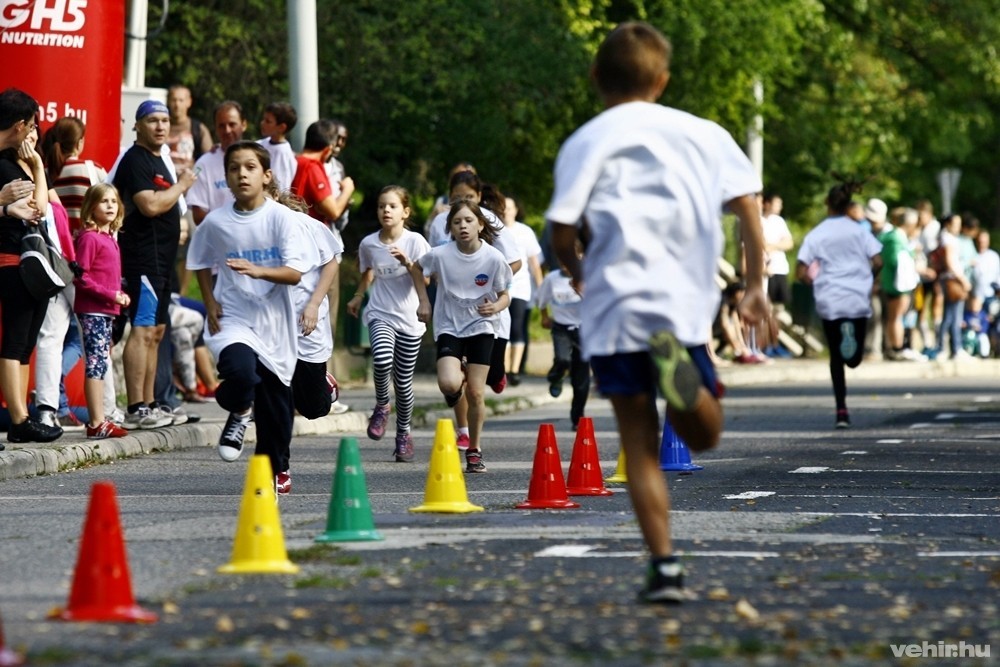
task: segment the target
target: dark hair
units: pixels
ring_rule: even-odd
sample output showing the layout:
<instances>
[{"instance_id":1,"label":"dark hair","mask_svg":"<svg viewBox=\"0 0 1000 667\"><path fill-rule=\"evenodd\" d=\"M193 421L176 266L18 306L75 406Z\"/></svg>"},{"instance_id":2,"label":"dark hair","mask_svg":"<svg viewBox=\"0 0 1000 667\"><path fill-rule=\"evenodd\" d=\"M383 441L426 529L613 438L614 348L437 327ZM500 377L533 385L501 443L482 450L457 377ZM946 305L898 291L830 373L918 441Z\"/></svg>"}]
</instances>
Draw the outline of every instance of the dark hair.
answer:
<instances>
[{"instance_id":1,"label":"dark hair","mask_svg":"<svg viewBox=\"0 0 1000 667\"><path fill-rule=\"evenodd\" d=\"M8 88L0 93L0 130L7 130L20 121L27 121L38 115L39 105L30 95L16 88Z\"/></svg>"},{"instance_id":2,"label":"dark hair","mask_svg":"<svg viewBox=\"0 0 1000 667\"><path fill-rule=\"evenodd\" d=\"M245 120L243 109L239 102L232 100L227 100L218 104L213 111L213 123L219 114L219 113L228 109L234 109L236 110L241 121Z\"/></svg>"},{"instance_id":3,"label":"dark hair","mask_svg":"<svg viewBox=\"0 0 1000 667\"><path fill-rule=\"evenodd\" d=\"M860 193L863 187L865 181L857 181L849 177L843 177L833 172L832 176L842 182L831 188L826 199L826 203L831 212L838 215L846 215L847 212L852 202L852 197L854 193Z\"/></svg>"},{"instance_id":4,"label":"dark hair","mask_svg":"<svg viewBox=\"0 0 1000 667\"><path fill-rule=\"evenodd\" d=\"M274 116L276 123L286 125L286 132L293 130L297 123L298 118L296 110L293 105L287 102L271 102L264 107L264 113L270 113Z\"/></svg>"},{"instance_id":5,"label":"dark hair","mask_svg":"<svg viewBox=\"0 0 1000 667\"><path fill-rule=\"evenodd\" d=\"M271 169L271 161L270 154L266 148L254 141L242 140L234 143L227 148L224 157L224 167L227 174L233 154L238 151L245 150L253 152L257 157L263 169L266 171Z\"/></svg>"},{"instance_id":6,"label":"dark hair","mask_svg":"<svg viewBox=\"0 0 1000 667\"><path fill-rule=\"evenodd\" d=\"M452 205L447 216L448 233L451 235L451 231L450 226L454 218L462 208L468 208L482 224L483 226L479 233L479 238L493 246L496 239L497 233L479 206L472 202L461 201Z\"/></svg>"},{"instance_id":7,"label":"dark hair","mask_svg":"<svg viewBox=\"0 0 1000 667\"><path fill-rule=\"evenodd\" d=\"M449 195L453 189L459 185L465 185L471 188L477 193L481 194L483 186L482 181L476 173L471 171L460 171L451 176L449 183Z\"/></svg>"},{"instance_id":8,"label":"dark hair","mask_svg":"<svg viewBox=\"0 0 1000 667\"><path fill-rule=\"evenodd\" d=\"M654 88L660 75L669 70L672 46L662 33L652 26L643 22L625 22L616 27L604 40L598 49L593 66L593 76L599 91L603 96L628 97L645 94Z\"/></svg>"},{"instance_id":9,"label":"dark hair","mask_svg":"<svg viewBox=\"0 0 1000 667\"><path fill-rule=\"evenodd\" d=\"M85 126L81 119L69 116L58 119L46 132L41 143L41 147L50 179L58 178L67 160L85 134Z\"/></svg>"},{"instance_id":10,"label":"dark hair","mask_svg":"<svg viewBox=\"0 0 1000 667\"><path fill-rule=\"evenodd\" d=\"M505 196L496 185L489 183L483 183L481 192L480 207L487 209L496 214L499 218L503 219L506 208Z\"/></svg>"},{"instance_id":11,"label":"dark hair","mask_svg":"<svg viewBox=\"0 0 1000 667\"><path fill-rule=\"evenodd\" d=\"M337 123L329 119L321 119L310 124L306 131L303 148L309 151L321 151L333 145L337 138Z\"/></svg>"}]
</instances>

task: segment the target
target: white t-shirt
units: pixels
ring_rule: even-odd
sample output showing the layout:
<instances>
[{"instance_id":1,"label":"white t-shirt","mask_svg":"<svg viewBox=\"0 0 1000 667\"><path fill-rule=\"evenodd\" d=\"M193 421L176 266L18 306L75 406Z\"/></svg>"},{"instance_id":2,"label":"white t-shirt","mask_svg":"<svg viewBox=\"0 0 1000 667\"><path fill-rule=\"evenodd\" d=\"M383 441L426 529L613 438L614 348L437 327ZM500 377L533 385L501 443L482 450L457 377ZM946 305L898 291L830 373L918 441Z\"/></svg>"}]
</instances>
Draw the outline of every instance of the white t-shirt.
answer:
<instances>
[{"instance_id":1,"label":"white t-shirt","mask_svg":"<svg viewBox=\"0 0 1000 667\"><path fill-rule=\"evenodd\" d=\"M227 183L224 162L225 151L219 146L215 146L210 152L204 154L196 161L194 169L199 172L196 180L186 195L188 206L196 206L206 211L213 211L235 201Z\"/></svg>"},{"instance_id":2,"label":"white t-shirt","mask_svg":"<svg viewBox=\"0 0 1000 667\"><path fill-rule=\"evenodd\" d=\"M1000 283L1000 254L990 248L978 254L973 271L974 296L980 300L994 296L993 283Z\"/></svg>"},{"instance_id":3,"label":"white t-shirt","mask_svg":"<svg viewBox=\"0 0 1000 667\"><path fill-rule=\"evenodd\" d=\"M827 218L807 234L798 252L798 261L808 266L818 262L818 273L813 281L813 292L817 312L822 320L870 317L872 313L870 302L873 279L870 259L881 252L882 245L871 233L847 216Z\"/></svg>"},{"instance_id":4,"label":"white t-shirt","mask_svg":"<svg viewBox=\"0 0 1000 667\"><path fill-rule=\"evenodd\" d=\"M305 228L307 236L318 252L319 257L317 266L303 275L299 283L293 287L293 296L298 320L315 291L320 280L322 271L326 264L332 261L338 262L344 249L342 244L332 233L326 225L306 214L296 213L296 217ZM324 297L319 307L316 328L307 336L302 333L298 327L298 359L313 363L327 363L333 351L333 341L328 297Z\"/></svg>"},{"instance_id":5,"label":"white t-shirt","mask_svg":"<svg viewBox=\"0 0 1000 667\"><path fill-rule=\"evenodd\" d=\"M722 207L734 198L758 192L763 187L750 161L725 129L712 122L672 108L645 102L631 102L609 108L578 129L562 146L555 166L555 190L546 217L552 223L582 226L585 219L592 239L583 262L585 289L581 308L588 316L581 329L584 357L649 350L648 338L658 330L671 330L687 347L708 342L721 296L715 280L717 261L725 244L721 220Z\"/></svg>"},{"instance_id":6,"label":"white t-shirt","mask_svg":"<svg viewBox=\"0 0 1000 667\"><path fill-rule=\"evenodd\" d=\"M519 258L522 263L521 269L515 273L510 290L510 295L512 299L530 300L532 289L531 273L528 267L528 258L540 255L542 251L533 229L522 222L515 222L512 226L504 228L515 240L520 253Z\"/></svg>"},{"instance_id":7,"label":"white t-shirt","mask_svg":"<svg viewBox=\"0 0 1000 667\"><path fill-rule=\"evenodd\" d=\"M192 239L187 258L187 268L191 270L212 269L218 273L213 295L222 308L221 330L213 336L205 329L205 342L216 359L227 346L241 342L254 350L263 364L285 384L289 386L296 365L298 330L297 316L291 287L242 275L228 268L224 262L230 258L245 258L257 265L271 268L288 266L305 274L318 265L319 255L304 226L292 211L267 199L262 207L247 213L237 211L232 204L210 212Z\"/></svg>"},{"instance_id":8,"label":"white t-shirt","mask_svg":"<svg viewBox=\"0 0 1000 667\"><path fill-rule=\"evenodd\" d=\"M787 238L791 238L791 233L784 218L779 215L772 214L762 217L762 225L763 237L765 244L772 244ZM782 250L773 250L768 253L768 260L767 269L769 275L788 275L790 268L786 253Z\"/></svg>"},{"instance_id":9,"label":"white t-shirt","mask_svg":"<svg viewBox=\"0 0 1000 667\"><path fill-rule=\"evenodd\" d=\"M520 249L513 234L506 232L507 228L499 218L490 209L480 208L484 215L496 233L493 246L500 251L509 264L513 263L522 259ZM431 224L428 241L433 248L452 242L447 230L447 220L448 210L435 217ZM496 337L506 340L510 338L510 332L511 320L509 310L504 308L496 322ZM525 270L524 264L518 269L518 274Z\"/></svg>"},{"instance_id":10,"label":"white t-shirt","mask_svg":"<svg viewBox=\"0 0 1000 667\"><path fill-rule=\"evenodd\" d=\"M289 189L297 169L297 163L296 156L288 141L276 144L272 142L270 138L266 137L258 140L258 143L266 148L271 158L271 169L273 176L281 190L285 192Z\"/></svg>"},{"instance_id":11,"label":"white t-shirt","mask_svg":"<svg viewBox=\"0 0 1000 667\"><path fill-rule=\"evenodd\" d=\"M570 277L557 268L547 274L539 288L536 299L538 308L550 308L552 320L560 324L573 328L579 328L581 321L581 314L580 309L581 297L572 287Z\"/></svg>"},{"instance_id":12,"label":"white t-shirt","mask_svg":"<svg viewBox=\"0 0 1000 667\"><path fill-rule=\"evenodd\" d=\"M402 235L394 244L385 244L379 238L379 232L368 235L362 241L358 249L359 269L363 273L369 269L373 271L374 280L369 293L369 300L363 315L366 325L370 326L373 319L384 322L398 332L410 336L422 337L427 326L416 317L419 300L409 272L390 252L390 248L397 247L404 252L410 261L419 261L431 248L420 234L405 229Z\"/></svg>"},{"instance_id":13,"label":"white t-shirt","mask_svg":"<svg viewBox=\"0 0 1000 667\"><path fill-rule=\"evenodd\" d=\"M499 292L507 291L512 278L512 273L508 262L497 249L484 242L476 252L467 255L458 250L457 244L453 242L445 245L432 248L420 258L420 265L425 276L436 276L438 288L433 315L435 341L442 334L449 334L461 338L482 334L495 335L499 315L485 316L478 314L477 307L485 301L495 301Z\"/></svg>"}]
</instances>

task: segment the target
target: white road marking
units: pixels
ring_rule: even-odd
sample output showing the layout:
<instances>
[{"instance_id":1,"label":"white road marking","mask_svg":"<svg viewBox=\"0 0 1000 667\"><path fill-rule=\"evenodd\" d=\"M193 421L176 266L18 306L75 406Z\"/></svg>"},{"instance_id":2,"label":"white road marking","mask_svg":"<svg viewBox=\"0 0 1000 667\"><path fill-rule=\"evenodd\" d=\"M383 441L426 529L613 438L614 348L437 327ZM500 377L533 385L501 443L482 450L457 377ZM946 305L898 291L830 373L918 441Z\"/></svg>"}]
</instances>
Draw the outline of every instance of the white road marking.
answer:
<instances>
[{"instance_id":1,"label":"white road marking","mask_svg":"<svg viewBox=\"0 0 1000 667\"><path fill-rule=\"evenodd\" d=\"M829 467L801 467L794 470L789 471L790 473L795 474L814 474L831 470Z\"/></svg>"},{"instance_id":2,"label":"white road marking","mask_svg":"<svg viewBox=\"0 0 1000 667\"><path fill-rule=\"evenodd\" d=\"M599 551L597 546L581 545L556 545L534 553L534 557L589 558L632 558L644 556L646 551ZM781 553L769 551L690 551L678 550L675 555L690 557L752 558L773 558L780 557Z\"/></svg>"},{"instance_id":3,"label":"white road marking","mask_svg":"<svg viewBox=\"0 0 1000 667\"><path fill-rule=\"evenodd\" d=\"M935 420L951 420L957 417L957 413L940 413L935 416Z\"/></svg>"},{"instance_id":4,"label":"white road marking","mask_svg":"<svg viewBox=\"0 0 1000 667\"><path fill-rule=\"evenodd\" d=\"M878 444L899 444L905 441L901 439L882 439L875 442Z\"/></svg>"},{"instance_id":5,"label":"white road marking","mask_svg":"<svg viewBox=\"0 0 1000 667\"><path fill-rule=\"evenodd\" d=\"M840 453L842 455L867 455L869 452L862 450L848 450ZM895 442L901 442L900 440ZM879 442L884 442L883 440Z\"/></svg>"},{"instance_id":6,"label":"white road marking","mask_svg":"<svg viewBox=\"0 0 1000 667\"><path fill-rule=\"evenodd\" d=\"M775 495L775 492L755 491L748 491L742 493L724 496L725 499L751 499Z\"/></svg>"},{"instance_id":7,"label":"white road marking","mask_svg":"<svg viewBox=\"0 0 1000 667\"><path fill-rule=\"evenodd\" d=\"M930 428L936 425L929 423L925 423L914 423L910 425L910 429L919 429Z\"/></svg>"},{"instance_id":8,"label":"white road marking","mask_svg":"<svg viewBox=\"0 0 1000 667\"><path fill-rule=\"evenodd\" d=\"M838 473L896 473L919 474L943 474L966 475L996 475L997 473L991 470L981 471L928 470L906 469L901 468L891 469L835 469L827 467L802 467L788 472L793 474L798 473L814 474L823 472Z\"/></svg>"},{"instance_id":9,"label":"white road marking","mask_svg":"<svg viewBox=\"0 0 1000 667\"><path fill-rule=\"evenodd\" d=\"M942 551L940 552L918 552L916 556L929 558L938 557L1000 557L1000 551Z\"/></svg>"}]
</instances>

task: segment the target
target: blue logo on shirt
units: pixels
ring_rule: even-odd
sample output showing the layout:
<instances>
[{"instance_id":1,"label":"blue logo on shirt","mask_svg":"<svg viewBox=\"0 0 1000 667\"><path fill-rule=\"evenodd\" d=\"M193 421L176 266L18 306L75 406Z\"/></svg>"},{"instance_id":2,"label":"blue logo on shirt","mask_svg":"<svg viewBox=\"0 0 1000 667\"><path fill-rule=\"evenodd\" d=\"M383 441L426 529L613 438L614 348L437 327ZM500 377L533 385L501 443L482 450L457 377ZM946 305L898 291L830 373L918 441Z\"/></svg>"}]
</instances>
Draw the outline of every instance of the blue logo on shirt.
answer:
<instances>
[{"instance_id":1,"label":"blue logo on shirt","mask_svg":"<svg viewBox=\"0 0 1000 667\"><path fill-rule=\"evenodd\" d=\"M485 274L478 274L474 280L476 285L480 287L485 286L489 280L489 276Z\"/></svg>"},{"instance_id":2,"label":"blue logo on shirt","mask_svg":"<svg viewBox=\"0 0 1000 667\"><path fill-rule=\"evenodd\" d=\"M230 259L243 258L255 264L260 265L270 264L277 265L281 262L281 255L279 246L275 246L267 249L249 249L236 252L228 252L225 258Z\"/></svg>"}]
</instances>

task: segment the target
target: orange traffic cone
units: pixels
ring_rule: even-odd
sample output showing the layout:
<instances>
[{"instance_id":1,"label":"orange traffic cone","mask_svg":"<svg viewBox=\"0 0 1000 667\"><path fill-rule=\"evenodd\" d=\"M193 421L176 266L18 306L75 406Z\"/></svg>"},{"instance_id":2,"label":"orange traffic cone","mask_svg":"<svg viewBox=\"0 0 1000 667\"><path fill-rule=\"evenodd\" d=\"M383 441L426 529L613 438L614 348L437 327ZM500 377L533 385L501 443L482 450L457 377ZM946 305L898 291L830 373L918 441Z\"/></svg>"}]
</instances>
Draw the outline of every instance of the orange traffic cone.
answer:
<instances>
[{"instance_id":1,"label":"orange traffic cone","mask_svg":"<svg viewBox=\"0 0 1000 667\"><path fill-rule=\"evenodd\" d=\"M537 445L527 500L515 506L518 509L560 509L581 507L578 503L569 500L554 431L553 424L540 424Z\"/></svg>"},{"instance_id":2,"label":"orange traffic cone","mask_svg":"<svg viewBox=\"0 0 1000 667\"><path fill-rule=\"evenodd\" d=\"M25 664L24 657L5 647L5 643L2 625L2 621L0 621L0 667L19 667Z\"/></svg>"},{"instance_id":3,"label":"orange traffic cone","mask_svg":"<svg viewBox=\"0 0 1000 667\"><path fill-rule=\"evenodd\" d=\"M95 482L93 486L67 609L53 611L50 617L70 621L98 621L151 623L157 621L157 614L141 609L134 601L114 485L110 482Z\"/></svg>"},{"instance_id":4,"label":"orange traffic cone","mask_svg":"<svg viewBox=\"0 0 1000 667\"><path fill-rule=\"evenodd\" d=\"M604 485L598 449L594 432L592 418L583 416L579 421L567 481L567 491L569 495L602 496L614 495Z\"/></svg>"}]
</instances>

